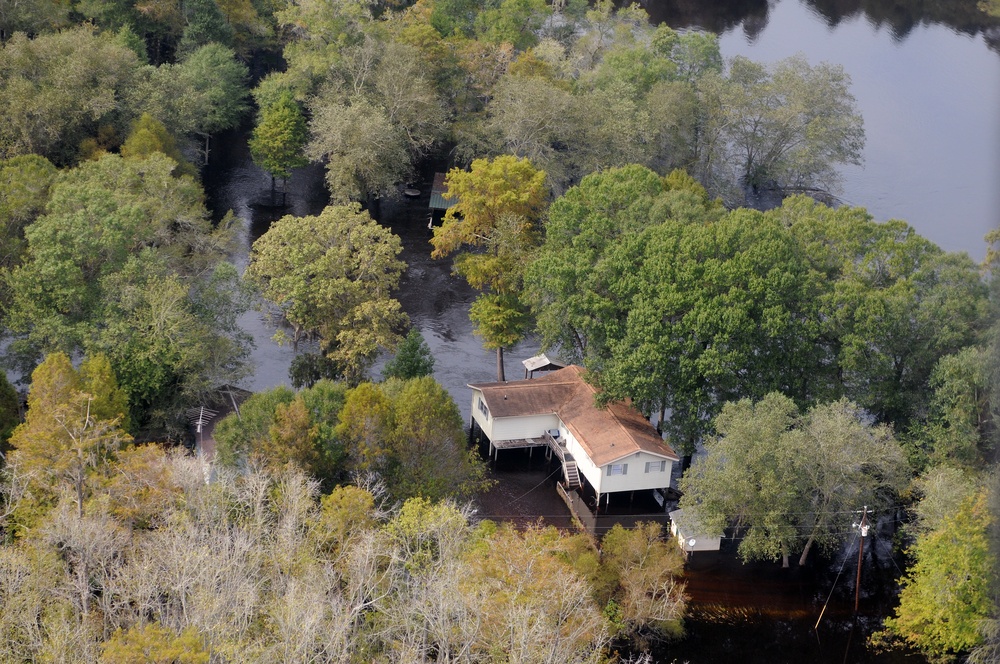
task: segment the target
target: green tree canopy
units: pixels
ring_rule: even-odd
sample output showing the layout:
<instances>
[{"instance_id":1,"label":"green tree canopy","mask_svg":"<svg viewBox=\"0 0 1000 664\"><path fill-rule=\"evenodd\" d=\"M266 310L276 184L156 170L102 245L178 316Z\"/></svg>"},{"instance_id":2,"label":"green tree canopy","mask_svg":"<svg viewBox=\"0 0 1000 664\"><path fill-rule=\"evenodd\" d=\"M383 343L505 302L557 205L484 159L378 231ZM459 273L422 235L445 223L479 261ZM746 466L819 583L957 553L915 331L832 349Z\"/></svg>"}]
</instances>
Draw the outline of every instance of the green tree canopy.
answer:
<instances>
[{"instance_id":1,"label":"green tree canopy","mask_svg":"<svg viewBox=\"0 0 1000 664\"><path fill-rule=\"evenodd\" d=\"M210 135L236 126L248 109L247 67L236 58L232 50L220 44L210 43L196 49L177 63L143 67L137 74L137 82L127 99L130 106L136 114L146 112L158 120L175 136L192 135L202 139L201 160L207 163Z\"/></svg>"},{"instance_id":2,"label":"green tree canopy","mask_svg":"<svg viewBox=\"0 0 1000 664\"><path fill-rule=\"evenodd\" d=\"M994 591L997 580L997 563L989 544L987 533L993 518L987 506L986 490L982 489L970 493L957 509L941 522L939 526L919 536L909 551L914 561L903 578L898 605L893 616L885 620L885 630L874 637L877 641L897 642L916 649L935 662L953 662L982 642L981 625L995 614Z\"/></svg>"},{"instance_id":3,"label":"green tree canopy","mask_svg":"<svg viewBox=\"0 0 1000 664\"><path fill-rule=\"evenodd\" d=\"M792 192L834 188L838 180L836 164L860 164L864 140L863 122L849 89L850 79L840 66L823 63L812 67L802 56L792 56L769 67L738 56L729 61L726 76L709 75L701 79L698 86L706 116L702 140L706 148L700 167L704 181L721 178L749 188L776 188Z\"/></svg>"},{"instance_id":4,"label":"green tree canopy","mask_svg":"<svg viewBox=\"0 0 1000 664\"><path fill-rule=\"evenodd\" d=\"M978 268L966 254L944 252L902 221L876 222L864 208L830 208L806 197L792 197L766 215L780 219L789 229L808 258L814 283L820 288L816 298L822 342L838 374L831 377L834 393L839 391L902 431L928 405L928 382L938 360L978 341L991 320L988 292Z\"/></svg>"},{"instance_id":5,"label":"green tree canopy","mask_svg":"<svg viewBox=\"0 0 1000 664\"><path fill-rule=\"evenodd\" d=\"M294 400L296 394L286 387L280 386L269 390L253 394L241 405L239 414L233 413L220 420L215 427L213 436L216 442L216 457L222 465L231 467L243 463L250 457L259 452L261 444L265 441L274 422L276 409L280 405L286 405Z\"/></svg>"},{"instance_id":6,"label":"green tree canopy","mask_svg":"<svg viewBox=\"0 0 1000 664\"><path fill-rule=\"evenodd\" d=\"M847 399L814 407L801 417L793 401L775 392L755 403L747 399L726 404L715 421L717 436L705 440L706 456L697 458L681 480L682 508L692 510L706 527L719 534L732 524L742 536L739 551L744 560L782 558L785 567L791 553L801 550L799 564L803 566L814 543L828 548L846 540L855 509L865 505L877 511L892 504L893 498L907 483L909 471L901 449L886 426L865 424L864 414Z\"/></svg>"},{"instance_id":7,"label":"green tree canopy","mask_svg":"<svg viewBox=\"0 0 1000 664\"><path fill-rule=\"evenodd\" d=\"M537 43L537 33L545 21L552 15L552 10L544 0L502 0L493 6L488 5L479 12L475 19L475 27L479 38L487 42L504 43L511 43L515 48L523 50Z\"/></svg>"},{"instance_id":8,"label":"green tree canopy","mask_svg":"<svg viewBox=\"0 0 1000 664\"><path fill-rule=\"evenodd\" d=\"M130 132L120 149L120 153L124 158L143 159L156 152L164 154L177 163L176 175L188 175L195 179L199 175L196 168L184 158L178 146L175 138L170 134L162 123L147 113L143 113L133 124Z\"/></svg>"},{"instance_id":9,"label":"green tree canopy","mask_svg":"<svg viewBox=\"0 0 1000 664\"><path fill-rule=\"evenodd\" d=\"M793 241L780 226L756 212L741 209L707 225L670 220L629 238L611 250L596 272L610 311L602 336L608 339L610 354L604 361L597 380L611 398L630 396L647 411L671 409L669 429L689 451L723 401L748 396L759 398L772 389L784 391L804 401L810 394L810 376L801 374L799 366L813 366L814 332L809 326L808 284Z\"/></svg>"},{"instance_id":10,"label":"green tree canopy","mask_svg":"<svg viewBox=\"0 0 1000 664\"><path fill-rule=\"evenodd\" d=\"M57 170L47 159L36 155L24 155L5 160L0 160L0 267L11 268L20 262L27 247L27 242L24 233L25 227L41 214L48 200L51 186L55 179Z\"/></svg>"},{"instance_id":11,"label":"green tree canopy","mask_svg":"<svg viewBox=\"0 0 1000 664\"><path fill-rule=\"evenodd\" d=\"M334 431L346 399L347 385L321 379L308 388L295 392L282 386L254 394L240 406L240 412L227 415L215 426L216 457L223 466L233 468L246 467L249 462L260 462L273 467L281 467L289 461L329 485L349 479L347 466L342 443Z\"/></svg>"},{"instance_id":12,"label":"green tree canopy","mask_svg":"<svg viewBox=\"0 0 1000 664\"><path fill-rule=\"evenodd\" d=\"M255 163L275 177L285 180L289 177L291 169L305 166L308 162L302 152L307 139L307 131L305 119L299 106L287 91L272 104L262 109L249 144L250 150Z\"/></svg>"},{"instance_id":13,"label":"green tree canopy","mask_svg":"<svg viewBox=\"0 0 1000 664\"><path fill-rule=\"evenodd\" d=\"M173 409L219 384L237 379L246 368L244 364L247 342L235 319L245 309L235 268L221 261L230 243L227 222L214 229L205 210L201 188L187 176L175 177L176 163L156 152L143 160L124 159L113 154L62 173L52 189L46 212L25 229L29 259L4 276L12 298L5 321L15 337L10 350L26 372L36 365L40 356L53 351L104 353L109 357L128 396L136 425L164 427Z\"/></svg>"},{"instance_id":14,"label":"green tree canopy","mask_svg":"<svg viewBox=\"0 0 1000 664\"><path fill-rule=\"evenodd\" d=\"M38 0L34 2L7 2L0 10L0 41L6 41L15 32L22 32L26 34L37 34L62 28L69 24L70 4L65 0Z\"/></svg>"},{"instance_id":15,"label":"green tree canopy","mask_svg":"<svg viewBox=\"0 0 1000 664\"><path fill-rule=\"evenodd\" d=\"M995 361L986 347L970 346L956 353L942 357L935 366L930 377L930 388L934 391L928 402L930 406L926 424L912 432L917 463L952 464L976 469L994 448L995 414L990 382L991 362Z\"/></svg>"},{"instance_id":16,"label":"green tree canopy","mask_svg":"<svg viewBox=\"0 0 1000 664\"><path fill-rule=\"evenodd\" d=\"M926 411L935 362L979 340L989 321L987 290L975 265L965 255L945 253L901 222L876 223L863 208L829 208L805 197L790 197L781 207L764 213L740 208L727 213L692 179L679 173L662 180L645 168L633 166L592 175L551 204L545 230L545 241L526 275L526 290L544 347L558 346L567 358L585 364L610 398L632 398L647 414L659 410L664 426L689 453L725 401L782 391L803 406L846 396L902 432Z\"/></svg>"},{"instance_id":17,"label":"green tree canopy","mask_svg":"<svg viewBox=\"0 0 1000 664\"><path fill-rule=\"evenodd\" d=\"M5 454L8 450L7 441L14 429L20 422L21 418L20 411L20 398L14 388L8 380L5 374L0 374L0 454Z\"/></svg>"},{"instance_id":18,"label":"green tree canopy","mask_svg":"<svg viewBox=\"0 0 1000 664\"><path fill-rule=\"evenodd\" d=\"M686 612L687 600L684 592L685 586L680 580L684 562L683 555L673 538L664 541L661 536L661 527L658 523L638 523L634 528L627 529L616 523L601 540L601 566L614 578L613 583L618 587L604 611L613 613L615 619L628 634L651 632L662 638L679 638L683 633L682 619Z\"/></svg>"},{"instance_id":19,"label":"green tree canopy","mask_svg":"<svg viewBox=\"0 0 1000 664\"><path fill-rule=\"evenodd\" d=\"M33 153L43 156L59 164L74 163L79 145L85 137L96 135L99 125L120 126L129 119L120 102L132 85L140 64L136 54L109 33L99 33L91 26L81 26L56 33L39 35L32 39L19 32L0 47L0 159Z\"/></svg>"},{"instance_id":20,"label":"green tree canopy","mask_svg":"<svg viewBox=\"0 0 1000 664\"><path fill-rule=\"evenodd\" d=\"M401 42L378 40L369 37L356 46L345 48L331 67L323 85L310 102L312 117L310 124L311 139L305 153L313 159L327 161L327 182L333 199L339 202L362 199L369 195L392 195L396 193L395 185L409 177L415 160L424 155L439 140L446 121L443 104L416 48Z\"/></svg>"},{"instance_id":21,"label":"green tree canopy","mask_svg":"<svg viewBox=\"0 0 1000 664\"><path fill-rule=\"evenodd\" d=\"M401 338L397 330L406 323L406 317L391 293L397 286L405 266L397 257L401 250L400 239L375 222L356 204L327 207L320 215L303 217L286 216L274 223L264 235L253 244L246 280L259 288L264 297L276 306L284 320L293 328L293 344L306 335L317 335L327 356L342 364L349 379L358 383L380 348L393 348Z\"/></svg>"},{"instance_id":22,"label":"green tree canopy","mask_svg":"<svg viewBox=\"0 0 1000 664\"><path fill-rule=\"evenodd\" d=\"M380 385L365 383L349 392L336 431L343 441L355 470L378 473L384 480L391 494L398 499L421 496L434 500L450 497L467 496L482 487L486 467L474 450L467 449L463 423L457 407L447 391L429 375L404 381L392 379Z\"/></svg>"},{"instance_id":23,"label":"green tree canopy","mask_svg":"<svg viewBox=\"0 0 1000 664\"><path fill-rule=\"evenodd\" d=\"M177 47L177 52L183 56L193 52L199 48L212 43L232 48L233 36L233 30L221 8L217 0L185 0L181 5L186 20L186 24Z\"/></svg>"},{"instance_id":24,"label":"green tree canopy","mask_svg":"<svg viewBox=\"0 0 1000 664\"><path fill-rule=\"evenodd\" d=\"M364 199L369 193L390 194L395 184L409 177L410 169L404 133L393 125L383 110L362 98L349 103L329 102L314 108L310 129L312 137L305 153L312 159L326 161L327 185L333 200L341 203Z\"/></svg>"},{"instance_id":25,"label":"green tree canopy","mask_svg":"<svg viewBox=\"0 0 1000 664\"><path fill-rule=\"evenodd\" d=\"M411 327L406 337L398 346L395 356L387 362L382 372L384 378L396 378L404 380L432 375L434 367L434 358L426 342L417 327Z\"/></svg>"},{"instance_id":26,"label":"green tree canopy","mask_svg":"<svg viewBox=\"0 0 1000 664\"><path fill-rule=\"evenodd\" d=\"M119 388L107 358L99 355L86 359L77 371L64 353L52 353L34 370L28 398L28 411L24 422L15 429L8 443L15 449L8 456L8 461L18 474L30 478L36 492L57 492L64 481L74 490L79 518L83 518L85 482L89 471L101 463L120 445L132 439L122 428L126 415L127 400Z\"/></svg>"},{"instance_id":27,"label":"green tree canopy","mask_svg":"<svg viewBox=\"0 0 1000 664\"><path fill-rule=\"evenodd\" d=\"M589 175L551 204L545 225L545 240L535 261L527 268L526 291L536 317L538 330L545 346L560 346L569 359L595 367L592 363L606 356L608 340L602 335L603 321L611 319L606 286L598 282L596 275L599 266L611 248L622 240L662 221L680 201L677 196L666 195L668 183L651 170L634 165ZM721 216L721 207L707 209L699 202L676 212L693 221L709 221ZM690 202L691 196L683 194L685 206Z\"/></svg>"},{"instance_id":28,"label":"green tree canopy","mask_svg":"<svg viewBox=\"0 0 1000 664\"><path fill-rule=\"evenodd\" d=\"M205 641L193 626L188 627L179 634L154 622L141 627L134 627L124 632L119 630L106 642L102 645L100 664L207 664L210 660L210 650Z\"/></svg>"}]
</instances>

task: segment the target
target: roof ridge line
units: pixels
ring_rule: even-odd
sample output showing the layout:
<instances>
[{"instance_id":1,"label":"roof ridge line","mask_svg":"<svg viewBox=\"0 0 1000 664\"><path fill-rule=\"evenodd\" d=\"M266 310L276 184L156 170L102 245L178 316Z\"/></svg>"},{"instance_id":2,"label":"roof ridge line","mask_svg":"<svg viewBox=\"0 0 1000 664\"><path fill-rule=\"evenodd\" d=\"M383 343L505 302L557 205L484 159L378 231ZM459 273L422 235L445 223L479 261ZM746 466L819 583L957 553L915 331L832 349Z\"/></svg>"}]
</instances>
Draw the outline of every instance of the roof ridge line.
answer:
<instances>
[{"instance_id":1,"label":"roof ridge line","mask_svg":"<svg viewBox=\"0 0 1000 664\"><path fill-rule=\"evenodd\" d=\"M614 421L618 426L624 436L631 439L632 437L629 431L622 422L620 417L612 410L612 406L616 403L624 403L624 400L609 402L604 407L612 417ZM592 394L596 396L598 392L597 388L585 380L583 380L583 368L578 365L571 365L575 369L584 385L585 385L591 390ZM662 442L662 434L661 439Z\"/></svg>"}]
</instances>

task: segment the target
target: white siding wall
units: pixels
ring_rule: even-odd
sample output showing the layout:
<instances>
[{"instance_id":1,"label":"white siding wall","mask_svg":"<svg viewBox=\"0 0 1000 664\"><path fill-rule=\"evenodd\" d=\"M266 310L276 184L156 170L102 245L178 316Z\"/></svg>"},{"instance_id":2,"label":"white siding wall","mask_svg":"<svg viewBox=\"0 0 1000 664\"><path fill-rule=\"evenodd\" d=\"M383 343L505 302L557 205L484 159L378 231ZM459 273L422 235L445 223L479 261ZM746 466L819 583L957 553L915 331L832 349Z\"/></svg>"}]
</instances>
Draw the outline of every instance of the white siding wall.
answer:
<instances>
[{"instance_id":1,"label":"white siding wall","mask_svg":"<svg viewBox=\"0 0 1000 664\"><path fill-rule=\"evenodd\" d=\"M603 493L602 485L603 477L600 468L595 465L580 444L569 432L562 428L562 435L565 437L567 445L567 451L571 453L578 465L578 470L588 481L595 489L599 493Z\"/></svg>"},{"instance_id":2,"label":"white siding wall","mask_svg":"<svg viewBox=\"0 0 1000 664\"><path fill-rule=\"evenodd\" d=\"M494 440L492 431L494 420L492 416L489 418L479 410L479 400L482 394L477 390L472 390L472 407L471 411L473 417L484 433L490 440Z\"/></svg>"},{"instance_id":3,"label":"white siding wall","mask_svg":"<svg viewBox=\"0 0 1000 664\"><path fill-rule=\"evenodd\" d=\"M491 440L510 440L541 437L546 430L559 428L560 423L558 417L554 414L509 418L490 418L493 420Z\"/></svg>"},{"instance_id":4,"label":"white siding wall","mask_svg":"<svg viewBox=\"0 0 1000 664\"><path fill-rule=\"evenodd\" d=\"M608 476L608 465L602 467L602 492L610 492L669 487L672 465L672 461L667 458L664 471L659 472L659 462L664 459L644 452L638 452L614 462L615 465L628 464L626 474ZM658 465L648 473L644 472L647 461Z\"/></svg>"}]
</instances>

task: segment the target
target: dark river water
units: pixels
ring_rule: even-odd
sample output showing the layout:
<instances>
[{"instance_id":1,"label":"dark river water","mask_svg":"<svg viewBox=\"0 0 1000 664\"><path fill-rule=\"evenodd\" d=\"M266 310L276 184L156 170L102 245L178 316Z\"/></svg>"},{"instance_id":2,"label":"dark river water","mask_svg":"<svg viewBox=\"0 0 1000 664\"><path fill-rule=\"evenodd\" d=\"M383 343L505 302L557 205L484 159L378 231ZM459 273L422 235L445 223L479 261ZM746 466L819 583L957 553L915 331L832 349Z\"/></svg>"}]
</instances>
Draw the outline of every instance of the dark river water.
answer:
<instances>
[{"instance_id":1,"label":"dark river water","mask_svg":"<svg viewBox=\"0 0 1000 664\"><path fill-rule=\"evenodd\" d=\"M853 616L857 547L849 547L827 559L816 557L808 567L784 570L774 563L741 564L735 556L735 542L725 540L722 551L694 554L685 572L691 604L686 638L677 643L653 645L654 662L726 663L737 656L744 664L793 662L840 663L923 661L898 655L869 653L864 641L887 613L895 578L889 534L880 540L867 542L860 614ZM379 219L402 238L407 269L398 296L412 322L427 340L435 359L435 378L449 390L467 420L472 407L467 383L495 380L495 355L474 338L467 312L475 293L451 273L450 261L431 260L426 196L433 167L415 184L425 192L421 199L384 201L376 212ZM220 138L206 182L212 207L218 211L233 209L239 219L246 248L274 220L286 213L301 215L317 213L326 203L320 168L304 169L290 182L286 207L271 205L270 178L251 164L244 137L236 133ZM514 521L525 526L540 521L563 528L571 526L570 514L554 489L560 467L548 465L541 454L529 456L526 450L504 451L490 467L494 488L476 498L477 517ZM292 356L291 347L278 347L270 338L276 328L263 312L250 312L241 321L255 339L256 374L244 385L257 391L288 383L287 372ZM509 380L524 377L520 361L538 352L532 339L508 350L506 366ZM830 600L818 629L813 628L826 600ZM234 257L245 266L246 253ZM372 372L377 379L380 364Z\"/></svg>"},{"instance_id":2,"label":"dark river water","mask_svg":"<svg viewBox=\"0 0 1000 664\"><path fill-rule=\"evenodd\" d=\"M833 0L724 1L652 0L644 4L654 20L674 26L700 26L720 34L723 57L742 55L758 62L773 62L801 52L813 65L823 61L842 65L853 81L851 89L864 119L867 140L863 165L842 168L843 186L839 196L847 204L866 207L877 220L901 219L948 251L966 251L977 261L985 256L984 234L1000 224L1000 21L987 19L971 1L963 0L944 2Z\"/></svg>"},{"instance_id":3,"label":"dark river water","mask_svg":"<svg viewBox=\"0 0 1000 664\"><path fill-rule=\"evenodd\" d=\"M1000 221L1000 28L979 16L967 0L938 5L827 0L811 2L751 0L716 1L673 0L644 3L653 19L678 27L701 27L721 33L723 56L743 55L766 63L800 52L812 63L827 61L843 65L850 75L868 135L864 166L844 168L841 200L867 208L878 220L901 218L947 250L966 251L978 260L986 253L982 236ZM656 662L791 662L841 663L923 661L918 658L869 652L864 640L890 609L897 568L891 556L890 532L867 542L859 616L853 615L857 546L816 560L804 569L783 570L776 564L741 565L727 541L720 553L698 553L688 563L687 578L692 608L685 641L653 648ZM430 259L427 199L432 166L413 183L424 192L420 199L384 201L374 215L402 238L408 269L397 297L435 355L435 377L451 392L466 420L471 410L468 383L494 380L495 358L473 335L467 313L475 294L451 273L450 262ZM219 214L231 208L239 218L245 248L282 214L315 214L326 204L320 167L298 171L288 184L287 208L271 205L270 178L251 164L243 135L219 136L205 180L211 206ZM567 512L553 490L554 476L542 459L511 451L492 469L499 483L478 501L480 516L531 522L540 516L559 527L569 524ZM256 373L244 386L257 391L285 383L293 351L269 340L276 328L263 312L251 312L241 322L254 337ZM507 352L507 378L524 376L520 361L539 351L530 339ZM813 628L826 601L830 601L817 630ZM245 251L234 259L245 266Z\"/></svg>"}]
</instances>

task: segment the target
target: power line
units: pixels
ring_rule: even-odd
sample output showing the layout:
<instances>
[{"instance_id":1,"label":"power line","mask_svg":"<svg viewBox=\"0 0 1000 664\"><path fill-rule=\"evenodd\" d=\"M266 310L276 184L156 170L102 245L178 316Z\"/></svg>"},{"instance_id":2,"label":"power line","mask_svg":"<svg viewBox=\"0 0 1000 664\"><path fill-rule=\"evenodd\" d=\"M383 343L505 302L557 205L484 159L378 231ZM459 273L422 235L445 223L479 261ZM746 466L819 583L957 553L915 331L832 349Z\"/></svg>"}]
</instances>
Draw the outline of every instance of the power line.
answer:
<instances>
[{"instance_id":1,"label":"power line","mask_svg":"<svg viewBox=\"0 0 1000 664\"><path fill-rule=\"evenodd\" d=\"M855 614L857 614L859 606L861 575L863 556L864 538L867 534L868 530L867 519L867 515L873 510L869 510L867 504L860 512L862 515L860 523L855 524L859 531L860 536L859 545L859 552L857 572L855 607Z\"/></svg>"},{"instance_id":2,"label":"power line","mask_svg":"<svg viewBox=\"0 0 1000 664\"><path fill-rule=\"evenodd\" d=\"M536 489L541 486L557 473L563 469L560 467L555 470L533 487L524 493L520 496L508 502L507 506L513 505L515 503L519 501Z\"/></svg>"},{"instance_id":3,"label":"power line","mask_svg":"<svg viewBox=\"0 0 1000 664\"><path fill-rule=\"evenodd\" d=\"M775 512L769 513L769 516L796 516L807 515L824 516L847 515L857 514L858 510L841 510L839 511L781 512ZM529 493L536 489L554 475L560 472L561 468L558 468L547 477L519 497L507 503L509 505L520 500ZM814 524L792 523L786 525L790 527L804 529L811 529ZM887 506L881 511L886 512L905 506L901 504ZM536 514L532 516L557 516L555 515ZM635 516L637 515L624 514L619 516ZM851 529L843 532L853 532Z\"/></svg>"},{"instance_id":4,"label":"power line","mask_svg":"<svg viewBox=\"0 0 1000 664\"><path fill-rule=\"evenodd\" d=\"M817 629L826 609L845 566L848 556L845 555L841 567L835 580L826 601L814 627L814 631ZM853 547L853 543L852 541L851 547Z\"/></svg>"}]
</instances>

